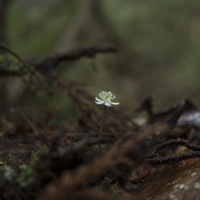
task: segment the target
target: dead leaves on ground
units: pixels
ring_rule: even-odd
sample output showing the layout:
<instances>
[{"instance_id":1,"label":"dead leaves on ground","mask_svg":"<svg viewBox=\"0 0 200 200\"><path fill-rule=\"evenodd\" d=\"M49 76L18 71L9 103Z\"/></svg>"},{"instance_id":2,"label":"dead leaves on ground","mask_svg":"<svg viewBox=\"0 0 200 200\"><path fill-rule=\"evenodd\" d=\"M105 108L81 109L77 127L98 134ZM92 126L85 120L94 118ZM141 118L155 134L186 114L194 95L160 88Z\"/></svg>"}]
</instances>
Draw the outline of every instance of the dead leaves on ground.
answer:
<instances>
[{"instance_id":1,"label":"dead leaves on ground","mask_svg":"<svg viewBox=\"0 0 200 200\"><path fill-rule=\"evenodd\" d=\"M144 195L145 199L152 200L177 200L200 199L200 165L199 158L197 159L192 159L178 163L175 165L167 165L151 174L145 181L144 188Z\"/></svg>"},{"instance_id":2,"label":"dead leaves on ground","mask_svg":"<svg viewBox=\"0 0 200 200\"><path fill-rule=\"evenodd\" d=\"M46 182L39 181L41 189L36 198L40 200L69 199L110 199L114 198L119 199L163 199L186 199L190 196L195 199L199 198L198 190L200 186L198 156L184 158L183 161L174 162L169 165L164 162L164 159L169 159L175 155L181 155L183 151L177 142L175 146L168 145L166 149L153 157L154 160L159 159L160 168L151 163L147 165L149 157L156 148L158 146L178 137L189 139L192 145L196 145L199 139L197 121L199 120L198 116L199 111L190 101L186 100L180 101L177 105L162 113L154 113L152 109L152 103L148 98L146 108L149 113L149 122L144 126L140 126L133 122L132 118L121 111L112 108L108 109L103 136L100 140L98 137L99 124L101 117L100 107L94 106L94 97L87 92L82 88L80 83L68 81L54 73L50 73L49 76L55 80L59 86L63 88L72 99L75 105L81 114L78 123L70 124L66 126L52 126L42 122L35 124L26 116L23 115L27 125L22 127L18 124L12 124L2 117L0 121L0 130L1 134L0 141L1 146L0 151L1 156L5 156L11 153L17 157L27 155L26 159L21 159L21 162L29 163L31 151L37 150L45 144L50 149L41 162L48 163L48 168L41 168L40 174L47 172L52 175L44 179ZM93 148L101 142L105 145L103 154ZM35 195L27 193L23 194L30 199L35 199ZM31 170L38 172L36 167L41 167L38 162ZM11 162L11 166L16 168L19 162ZM184 153L190 153L191 151L184 147ZM115 192L124 191L122 195L116 195ZM119 189L114 189L114 183L118 184ZM53 178L52 174L56 175L56 179Z\"/></svg>"}]
</instances>

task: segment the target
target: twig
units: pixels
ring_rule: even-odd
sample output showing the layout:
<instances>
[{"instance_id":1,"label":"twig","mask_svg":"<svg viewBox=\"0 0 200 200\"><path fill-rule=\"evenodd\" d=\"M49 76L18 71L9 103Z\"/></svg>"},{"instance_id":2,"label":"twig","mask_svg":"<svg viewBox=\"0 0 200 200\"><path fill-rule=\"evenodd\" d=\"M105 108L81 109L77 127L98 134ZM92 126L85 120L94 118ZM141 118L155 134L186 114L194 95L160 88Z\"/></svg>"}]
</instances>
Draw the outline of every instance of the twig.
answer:
<instances>
[{"instance_id":1,"label":"twig","mask_svg":"<svg viewBox=\"0 0 200 200\"><path fill-rule=\"evenodd\" d=\"M192 150L196 151L200 151L200 146L191 144L190 142L184 139L179 139L181 138L174 140L172 140L168 141L161 144L156 147L153 152L149 157L149 159L146 159L145 162L152 165L172 164L175 164L183 160L189 159L192 158L196 158L200 157L200 152L192 152L190 153L173 156L168 157L164 158L154 158L152 157L157 157L158 152L170 146L177 145L183 145Z\"/></svg>"},{"instance_id":2,"label":"twig","mask_svg":"<svg viewBox=\"0 0 200 200\"><path fill-rule=\"evenodd\" d=\"M34 67L37 70L42 70L46 71L54 69L60 64L63 62L67 62L76 60L81 58L84 57L94 58L97 54L102 53L113 53L117 51L116 47L112 44L103 44L99 45L95 45L90 47L80 47L72 51L60 53L56 53L54 56L38 57L26 60L27 61L22 60L30 67L30 65ZM0 76L20 76L21 74L13 70L0 70ZM5 51L6 50L4 45L2 44L0 44L1 48L3 48ZM36 73L31 67L30 69L32 73ZM14 55L13 52L11 53L11 50L8 50L8 47L7 50L9 52L13 55Z\"/></svg>"},{"instance_id":3,"label":"twig","mask_svg":"<svg viewBox=\"0 0 200 200\"><path fill-rule=\"evenodd\" d=\"M183 145L192 150L196 151L200 151L200 146L196 145L193 145L188 141L184 139L179 139L181 138L177 139L176 139L165 142L159 145L155 148L153 152L150 156L151 157L156 157L159 151L161 151L161 150L170 146L177 145Z\"/></svg>"},{"instance_id":4,"label":"twig","mask_svg":"<svg viewBox=\"0 0 200 200\"><path fill-rule=\"evenodd\" d=\"M164 158L146 159L145 163L146 162L147 164L156 165L161 165L168 164L173 165L179 162L187 159L196 158L200 158L200 152L193 152L185 154L184 154L173 156L168 157Z\"/></svg>"},{"instance_id":5,"label":"twig","mask_svg":"<svg viewBox=\"0 0 200 200\"><path fill-rule=\"evenodd\" d=\"M35 76L45 89L53 101L56 108L57 108L57 104L54 98L54 95L53 94L49 89L47 85L34 69L31 68L30 65L17 54L3 44L1 43L0 42L0 47L4 50L8 52L19 60L24 66L25 67Z\"/></svg>"},{"instance_id":6,"label":"twig","mask_svg":"<svg viewBox=\"0 0 200 200\"><path fill-rule=\"evenodd\" d=\"M112 44L99 44L101 45L96 45L89 47L81 47L74 49L76 50L60 53L58 53L53 56L41 57L31 59L27 60L28 63L32 65L38 70L44 70L55 69L56 66L63 62L73 61L81 58L84 57L94 58L98 53L108 53L115 52L117 51L116 47Z\"/></svg>"}]
</instances>

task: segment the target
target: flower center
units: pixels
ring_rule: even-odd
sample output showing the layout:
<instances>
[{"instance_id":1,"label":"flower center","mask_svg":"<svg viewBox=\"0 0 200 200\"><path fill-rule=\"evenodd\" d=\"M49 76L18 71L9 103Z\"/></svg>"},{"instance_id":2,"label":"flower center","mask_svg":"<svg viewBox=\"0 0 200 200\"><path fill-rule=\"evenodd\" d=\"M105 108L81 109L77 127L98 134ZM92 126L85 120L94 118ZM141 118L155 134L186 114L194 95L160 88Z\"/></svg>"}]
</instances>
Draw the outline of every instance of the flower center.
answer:
<instances>
[{"instance_id":1,"label":"flower center","mask_svg":"<svg viewBox=\"0 0 200 200\"><path fill-rule=\"evenodd\" d=\"M113 95L111 92L107 92L103 91L98 95L105 101L110 101L115 98L115 94L113 97Z\"/></svg>"}]
</instances>

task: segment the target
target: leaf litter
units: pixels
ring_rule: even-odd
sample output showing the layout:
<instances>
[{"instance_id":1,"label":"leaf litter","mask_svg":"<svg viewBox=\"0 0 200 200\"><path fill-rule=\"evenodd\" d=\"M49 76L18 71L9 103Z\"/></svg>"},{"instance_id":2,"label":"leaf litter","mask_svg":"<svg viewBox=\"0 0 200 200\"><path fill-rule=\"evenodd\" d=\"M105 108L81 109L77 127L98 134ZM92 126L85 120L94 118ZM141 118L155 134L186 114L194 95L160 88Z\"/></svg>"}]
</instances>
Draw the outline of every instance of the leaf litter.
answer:
<instances>
[{"instance_id":1,"label":"leaf litter","mask_svg":"<svg viewBox=\"0 0 200 200\"><path fill-rule=\"evenodd\" d=\"M17 123L11 123L2 115L0 121L0 199L35 199L39 200L70 199L132 199L142 200L173 199L199 199L200 179L200 166L199 161L200 153L199 138L200 110L189 100L182 100L167 110L159 113L153 112L153 99L148 96L134 112L147 111L148 119L146 123L141 125L121 110L112 107L107 110L102 139L99 136L99 128L101 117L101 106L95 106L94 97L84 89L82 83L67 80L48 68L42 69L45 64L45 58L41 60L43 64L37 64L34 70L39 70L42 74L55 82L70 96L80 115L77 120L64 125L48 123L53 118L53 114L49 109L39 122L32 122L20 108L12 109L12 111L21 115L23 122ZM95 48L95 53L84 53L84 47L78 57L85 56L94 57L96 53L115 50L113 46ZM64 54L64 59L59 59L59 63L66 59L76 59L76 54ZM103 147L102 152L97 148L100 143ZM25 63L32 66L34 59ZM8 71L6 73L11 75L16 74ZM48 62L55 62L53 58ZM88 50L93 51L93 47ZM18 55L18 60L22 60ZM55 104L56 99L53 95Z\"/></svg>"}]
</instances>

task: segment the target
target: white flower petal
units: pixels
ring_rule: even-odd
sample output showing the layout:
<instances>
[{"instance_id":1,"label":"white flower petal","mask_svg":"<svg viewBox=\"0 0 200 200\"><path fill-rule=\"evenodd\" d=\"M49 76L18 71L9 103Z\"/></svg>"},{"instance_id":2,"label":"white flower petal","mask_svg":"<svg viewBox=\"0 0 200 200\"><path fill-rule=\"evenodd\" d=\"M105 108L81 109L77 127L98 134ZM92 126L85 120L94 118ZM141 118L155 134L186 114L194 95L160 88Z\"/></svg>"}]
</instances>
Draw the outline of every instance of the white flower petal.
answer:
<instances>
[{"instance_id":1,"label":"white flower petal","mask_svg":"<svg viewBox=\"0 0 200 200\"><path fill-rule=\"evenodd\" d=\"M109 102L113 105L119 105L119 102Z\"/></svg>"},{"instance_id":2,"label":"white flower petal","mask_svg":"<svg viewBox=\"0 0 200 200\"><path fill-rule=\"evenodd\" d=\"M99 104L104 104L104 101L95 101L96 104L101 105Z\"/></svg>"},{"instance_id":3,"label":"white flower petal","mask_svg":"<svg viewBox=\"0 0 200 200\"><path fill-rule=\"evenodd\" d=\"M106 91L102 91L99 95L100 98L96 97L95 98L95 103L99 105L101 104L105 104L104 105L109 107L113 105L119 105L119 102L112 102L110 101L116 98L115 94L114 96L111 91L107 92Z\"/></svg>"},{"instance_id":4,"label":"white flower petal","mask_svg":"<svg viewBox=\"0 0 200 200\"><path fill-rule=\"evenodd\" d=\"M109 107L111 107L111 103L107 101L104 103L104 104Z\"/></svg>"},{"instance_id":5,"label":"white flower petal","mask_svg":"<svg viewBox=\"0 0 200 200\"><path fill-rule=\"evenodd\" d=\"M95 97L95 100L98 101L103 101L97 97Z\"/></svg>"}]
</instances>

